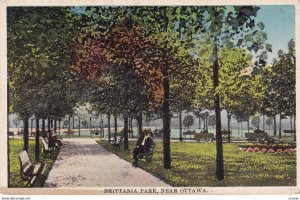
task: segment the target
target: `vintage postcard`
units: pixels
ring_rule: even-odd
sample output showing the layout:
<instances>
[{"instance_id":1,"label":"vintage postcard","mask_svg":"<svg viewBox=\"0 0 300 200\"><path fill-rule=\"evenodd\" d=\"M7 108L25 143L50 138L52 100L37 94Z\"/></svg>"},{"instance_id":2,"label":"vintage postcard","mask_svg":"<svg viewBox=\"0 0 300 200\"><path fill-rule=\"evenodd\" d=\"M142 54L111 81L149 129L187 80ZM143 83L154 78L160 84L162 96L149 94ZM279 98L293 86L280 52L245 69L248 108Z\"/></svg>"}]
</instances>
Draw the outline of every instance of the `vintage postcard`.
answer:
<instances>
[{"instance_id":1,"label":"vintage postcard","mask_svg":"<svg viewBox=\"0 0 300 200\"><path fill-rule=\"evenodd\" d=\"M295 195L299 193L299 137L297 133L299 121L296 95L298 66L296 59L299 54L299 1L189 1L69 1L64 3L60 1L18 1L9 0L1 2L1 101L1 155L0 178L1 194L75 194L132 195L136 194L159 195L264 194L286 194Z\"/></svg>"}]
</instances>

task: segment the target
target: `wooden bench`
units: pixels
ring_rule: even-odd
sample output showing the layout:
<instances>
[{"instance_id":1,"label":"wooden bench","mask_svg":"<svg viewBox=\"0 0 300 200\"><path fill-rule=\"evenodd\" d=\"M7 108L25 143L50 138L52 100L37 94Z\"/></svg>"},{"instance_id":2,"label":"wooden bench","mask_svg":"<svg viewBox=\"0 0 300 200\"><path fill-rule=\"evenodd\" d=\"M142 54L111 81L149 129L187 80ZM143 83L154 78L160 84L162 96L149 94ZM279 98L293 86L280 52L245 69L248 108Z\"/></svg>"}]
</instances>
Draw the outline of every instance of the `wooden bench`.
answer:
<instances>
[{"instance_id":1,"label":"wooden bench","mask_svg":"<svg viewBox=\"0 0 300 200\"><path fill-rule=\"evenodd\" d=\"M155 146L157 145L153 142L150 147L148 151L145 153L141 153L138 155L138 159L142 159L145 158L146 162L151 162L153 155Z\"/></svg>"},{"instance_id":2,"label":"wooden bench","mask_svg":"<svg viewBox=\"0 0 300 200\"><path fill-rule=\"evenodd\" d=\"M262 139L266 139L270 137L269 136L266 132L255 132L257 133L253 132L255 133L245 133L245 138L246 136L247 140L253 142L253 141L257 141Z\"/></svg>"},{"instance_id":3,"label":"wooden bench","mask_svg":"<svg viewBox=\"0 0 300 200\"><path fill-rule=\"evenodd\" d=\"M98 129L94 130L91 130L90 132L91 138L94 134L96 136L100 135L100 130L96 130Z\"/></svg>"},{"instance_id":4,"label":"wooden bench","mask_svg":"<svg viewBox=\"0 0 300 200\"><path fill-rule=\"evenodd\" d=\"M231 134L231 131L225 130L221 130L222 138L222 139L227 141L228 140L228 136L229 138Z\"/></svg>"},{"instance_id":5,"label":"wooden bench","mask_svg":"<svg viewBox=\"0 0 300 200\"><path fill-rule=\"evenodd\" d=\"M284 133L287 133L292 135L295 134L295 130L283 130Z\"/></svg>"},{"instance_id":6,"label":"wooden bench","mask_svg":"<svg viewBox=\"0 0 300 200\"><path fill-rule=\"evenodd\" d=\"M56 146L63 146L64 144L64 142L62 138L58 138L60 137L54 132L52 133L51 134L51 139L49 139L53 141L51 141L54 145L54 146L58 147Z\"/></svg>"},{"instance_id":7,"label":"wooden bench","mask_svg":"<svg viewBox=\"0 0 300 200\"><path fill-rule=\"evenodd\" d=\"M191 136L195 136L193 135L197 132L193 131L187 130L189 131L183 132L183 136L186 138L187 135L189 135L191 139Z\"/></svg>"},{"instance_id":8,"label":"wooden bench","mask_svg":"<svg viewBox=\"0 0 300 200\"><path fill-rule=\"evenodd\" d=\"M74 135L75 131L71 130L66 130L68 131L64 131L64 134L69 135L67 136Z\"/></svg>"},{"instance_id":9,"label":"wooden bench","mask_svg":"<svg viewBox=\"0 0 300 200\"><path fill-rule=\"evenodd\" d=\"M120 148L121 143L123 139L121 136L118 136L116 139L116 141L113 141L109 143L111 144L113 149L115 150L119 150Z\"/></svg>"},{"instance_id":10,"label":"wooden bench","mask_svg":"<svg viewBox=\"0 0 300 200\"><path fill-rule=\"evenodd\" d=\"M46 155L50 156L51 155L51 151L52 153L55 149L55 147L49 147L48 145L48 141L47 141L43 138L42 137L42 141L43 151L44 155Z\"/></svg>"},{"instance_id":11,"label":"wooden bench","mask_svg":"<svg viewBox=\"0 0 300 200\"><path fill-rule=\"evenodd\" d=\"M196 133L195 132L194 137L196 140L197 141L202 141L200 140L209 141L213 141L214 139L214 134L212 133Z\"/></svg>"},{"instance_id":12,"label":"wooden bench","mask_svg":"<svg viewBox=\"0 0 300 200\"><path fill-rule=\"evenodd\" d=\"M26 185L27 187L28 183L32 187L36 179L39 179L40 183L41 183L39 176L44 174L45 168L46 168L46 164L42 163L40 163L33 165L31 161L30 160L28 153L24 150L18 155L20 164L20 172L21 178L27 182Z\"/></svg>"},{"instance_id":13,"label":"wooden bench","mask_svg":"<svg viewBox=\"0 0 300 200\"><path fill-rule=\"evenodd\" d=\"M13 138L14 136L14 132L10 131L8 132L8 136Z\"/></svg>"}]
</instances>

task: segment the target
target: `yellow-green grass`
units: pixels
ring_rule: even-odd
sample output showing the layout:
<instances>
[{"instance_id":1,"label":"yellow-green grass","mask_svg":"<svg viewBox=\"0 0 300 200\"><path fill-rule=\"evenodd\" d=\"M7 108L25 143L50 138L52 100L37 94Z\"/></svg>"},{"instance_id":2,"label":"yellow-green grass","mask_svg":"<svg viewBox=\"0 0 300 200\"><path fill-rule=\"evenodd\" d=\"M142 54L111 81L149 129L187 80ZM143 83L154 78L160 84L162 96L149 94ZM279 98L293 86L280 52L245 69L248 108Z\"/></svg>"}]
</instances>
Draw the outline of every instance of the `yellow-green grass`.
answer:
<instances>
[{"instance_id":1,"label":"yellow-green grass","mask_svg":"<svg viewBox=\"0 0 300 200\"><path fill-rule=\"evenodd\" d=\"M9 167L9 187L25 187L26 183L26 181L22 180L20 174L20 165L18 157L18 155L23 149L23 140L21 139L9 139L9 162L10 160ZM46 163L46 167L45 171L44 176L40 176L41 182L38 181L40 180L36 180L34 184L34 187L41 187L44 183L49 172L56 159L59 152L59 149L54 150L49 157L49 155L44 156L42 152L42 145L40 144L41 149L40 150L40 162ZM35 140L30 139L29 142L29 147L28 151L30 159L31 159L32 163L36 163L35 158Z\"/></svg>"},{"instance_id":2,"label":"yellow-green grass","mask_svg":"<svg viewBox=\"0 0 300 200\"><path fill-rule=\"evenodd\" d=\"M151 163L147 163L143 160L139 160L140 167L169 184L173 186L184 187L191 187L204 186L208 187L241 186L296 186L296 154L277 154L246 152L239 151L238 144L229 143L223 144L225 176L224 180L218 181L215 176L216 150L215 143L202 143L180 142L175 142L171 143L171 153L172 165L171 169L163 169L163 153L162 142L156 142L155 152ZM135 144L134 142L130 142L130 151L119 150L114 151L111 146L107 141L101 140L97 142L106 149L114 153L121 158L126 160L132 163L132 150Z\"/></svg>"}]
</instances>

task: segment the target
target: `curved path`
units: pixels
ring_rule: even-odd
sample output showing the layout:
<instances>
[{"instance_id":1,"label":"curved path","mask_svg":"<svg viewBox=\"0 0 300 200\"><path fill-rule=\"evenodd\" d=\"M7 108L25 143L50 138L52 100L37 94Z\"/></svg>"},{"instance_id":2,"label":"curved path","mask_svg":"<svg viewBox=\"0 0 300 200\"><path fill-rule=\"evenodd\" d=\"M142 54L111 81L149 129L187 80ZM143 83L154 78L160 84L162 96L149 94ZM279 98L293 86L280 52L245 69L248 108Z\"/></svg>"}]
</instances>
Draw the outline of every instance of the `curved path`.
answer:
<instances>
[{"instance_id":1,"label":"curved path","mask_svg":"<svg viewBox=\"0 0 300 200\"><path fill-rule=\"evenodd\" d=\"M63 139L66 145L62 147L45 184L44 187L64 188L77 187L168 187L169 185L141 169L132 167L132 164L119 158L115 155L107 151L95 142L95 139L85 138L77 138L71 139Z\"/></svg>"}]
</instances>

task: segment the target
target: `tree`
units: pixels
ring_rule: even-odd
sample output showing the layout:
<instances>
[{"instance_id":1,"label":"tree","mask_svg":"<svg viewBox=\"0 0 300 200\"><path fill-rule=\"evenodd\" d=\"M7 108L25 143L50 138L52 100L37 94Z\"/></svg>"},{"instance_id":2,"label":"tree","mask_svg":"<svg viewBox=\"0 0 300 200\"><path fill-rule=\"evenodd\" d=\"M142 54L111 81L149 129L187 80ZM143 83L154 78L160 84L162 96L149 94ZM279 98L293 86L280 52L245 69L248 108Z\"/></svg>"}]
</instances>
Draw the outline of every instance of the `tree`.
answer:
<instances>
[{"instance_id":1,"label":"tree","mask_svg":"<svg viewBox=\"0 0 300 200\"><path fill-rule=\"evenodd\" d=\"M212 115L208 117L208 125L212 126L213 128L215 125L216 120L215 115Z\"/></svg>"},{"instance_id":2,"label":"tree","mask_svg":"<svg viewBox=\"0 0 300 200\"><path fill-rule=\"evenodd\" d=\"M273 123L273 119L269 117L269 118L266 119L266 125L270 126L269 127L269 131L270 129L270 127Z\"/></svg>"},{"instance_id":3,"label":"tree","mask_svg":"<svg viewBox=\"0 0 300 200\"><path fill-rule=\"evenodd\" d=\"M194 123L194 119L192 115L187 115L189 116L185 116L183 120L183 122L184 126L188 128L189 130L189 127L193 125Z\"/></svg>"},{"instance_id":4,"label":"tree","mask_svg":"<svg viewBox=\"0 0 300 200\"><path fill-rule=\"evenodd\" d=\"M64 85L68 82L65 75L68 74L66 71L68 59L66 51L68 36L66 16L67 8L61 7L49 7L45 8L31 7L10 7L8 10L8 68L10 100L10 109L14 112L19 113L19 116L23 118L24 124L24 149L28 150L28 118L34 115L36 119L43 119L43 125L42 129L44 135L45 129L44 124L44 119L64 116L64 114L70 110L71 105L69 105L71 97L65 95L68 90ZM39 149L39 132L36 133L36 149ZM38 158L38 152L36 152L36 158Z\"/></svg>"},{"instance_id":5,"label":"tree","mask_svg":"<svg viewBox=\"0 0 300 200\"><path fill-rule=\"evenodd\" d=\"M203 39L206 36L208 46L207 51L198 52L200 57L209 51L210 57L209 61L210 61L212 72L213 88L212 92L214 101L214 107L216 118L216 146L217 150L216 161L216 175L219 180L224 180L223 149L222 144L221 123L220 90L221 92L220 83L220 61L219 57L221 48L224 47L230 48L235 47L245 47L256 52L263 49L266 38L266 33L262 31L265 26L261 23L257 24L259 30L255 30L255 18L259 7L251 6L215 6L213 7L206 7L206 25L203 25ZM262 61L266 57L267 51L261 53L260 59ZM266 49L271 49L271 45L266 45Z\"/></svg>"},{"instance_id":6,"label":"tree","mask_svg":"<svg viewBox=\"0 0 300 200\"><path fill-rule=\"evenodd\" d=\"M87 128L88 124L89 123L85 120L83 120L82 119L81 124L84 128Z\"/></svg>"},{"instance_id":7,"label":"tree","mask_svg":"<svg viewBox=\"0 0 300 200\"><path fill-rule=\"evenodd\" d=\"M16 127L17 129L17 127L20 123L20 121L19 117L15 117L13 120L13 123Z\"/></svg>"},{"instance_id":8,"label":"tree","mask_svg":"<svg viewBox=\"0 0 300 200\"><path fill-rule=\"evenodd\" d=\"M254 116L253 118L252 116L252 121L251 122L254 127L256 127L257 130L259 130L260 122L260 116Z\"/></svg>"}]
</instances>

